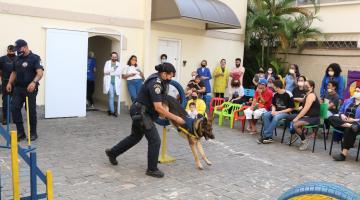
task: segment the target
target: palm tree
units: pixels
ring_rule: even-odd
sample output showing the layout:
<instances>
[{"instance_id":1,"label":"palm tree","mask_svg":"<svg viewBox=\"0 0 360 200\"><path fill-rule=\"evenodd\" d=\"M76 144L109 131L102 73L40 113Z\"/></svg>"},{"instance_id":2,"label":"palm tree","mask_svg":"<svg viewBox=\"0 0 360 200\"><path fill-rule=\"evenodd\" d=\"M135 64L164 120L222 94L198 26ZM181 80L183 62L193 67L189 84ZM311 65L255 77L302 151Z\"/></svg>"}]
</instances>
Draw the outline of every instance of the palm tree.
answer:
<instances>
[{"instance_id":1,"label":"palm tree","mask_svg":"<svg viewBox=\"0 0 360 200\"><path fill-rule=\"evenodd\" d=\"M313 9L304 8L295 6L296 0L249 0L248 7L248 12L246 30L246 38L245 43L246 49L257 49L252 46L255 44L260 44L261 48L261 52L258 52L261 56L260 62L258 66L264 67L271 63L269 57L276 57L277 51L282 51L287 52L291 48L295 47L296 48L301 49L304 43L308 39L316 39L320 36L320 31L311 27L313 20L317 19L318 7L315 3Z\"/></svg>"}]
</instances>

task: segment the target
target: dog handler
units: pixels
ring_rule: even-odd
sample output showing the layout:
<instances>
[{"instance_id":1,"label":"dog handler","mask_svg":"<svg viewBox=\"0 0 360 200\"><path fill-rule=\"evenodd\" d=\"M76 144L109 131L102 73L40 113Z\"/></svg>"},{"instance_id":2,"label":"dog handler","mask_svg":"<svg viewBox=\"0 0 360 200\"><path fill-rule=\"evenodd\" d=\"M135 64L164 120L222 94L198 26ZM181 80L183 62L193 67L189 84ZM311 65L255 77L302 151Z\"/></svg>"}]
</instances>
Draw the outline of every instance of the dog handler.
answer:
<instances>
[{"instance_id":1,"label":"dog handler","mask_svg":"<svg viewBox=\"0 0 360 200\"><path fill-rule=\"evenodd\" d=\"M185 123L182 118L171 113L162 106L162 101L166 95L171 78L175 76L176 71L173 65L169 63L163 63L155 67L157 73L152 74L144 83L141 88L136 100L130 108L130 115L132 119L132 123L131 134L110 149L105 150L111 164L116 165L118 164L116 157L120 155L132 147L140 141L144 135L148 141L148 168L145 175L147 175L159 178L163 178L164 173L157 168L159 152L161 141L157 130L154 121L161 115L168 119L176 122L176 123L181 125Z\"/></svg>"}]
</instances>

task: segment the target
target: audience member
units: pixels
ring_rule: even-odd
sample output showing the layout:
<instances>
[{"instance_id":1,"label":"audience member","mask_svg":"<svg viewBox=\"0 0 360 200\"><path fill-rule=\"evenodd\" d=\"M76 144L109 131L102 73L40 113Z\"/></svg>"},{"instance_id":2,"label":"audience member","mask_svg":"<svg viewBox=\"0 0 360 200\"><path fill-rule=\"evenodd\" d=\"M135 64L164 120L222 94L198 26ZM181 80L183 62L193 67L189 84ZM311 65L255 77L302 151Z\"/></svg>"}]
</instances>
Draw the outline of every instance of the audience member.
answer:
<instances>
[{"instance_id":1,"label":"audience member","mask_svg":"<svg viewBox=\"0 0 360 200\"><path fill-rule=\"evenodd\" d=\"M332 80L331 82L330 80L327 86L328 89L327 90L324 97L323 102L328 104L328 112L327 116L329 117L333 115L338 113L339 100L340 100L338 95L336 92L337 87L337 83L336 82Z\"/></svg>"},{"instance_id":2,"label":"audience member","mask_svg":"<svg viewBox=\"0 0 360 200\"><path fill-rule=\"evenodd\" d=\"M285 76L285 89L288 91L292 92L295 87L296 87L296 82L298 78L300 75L299 69L298 65L294 64L292 64L289 69L289 73Z\"/></svg>"},{"instance_id":3,"label":"audience member","mask_svg":"<svg viewBox=\"0 0 360 200\"><path fill-rule=\"evenodd\" d=\"M320 123L320 103L314 91L315 87L315 82L311 80L309 80L305 82L305 90L307 93L305 97L304 103L304 107L296 117L292 120L294 129L295 129L296 134L300 136L301 140L301 144L299 148L302 151L307 149L309 142L302 130L303 126L310 125L316 125Z\"/></svg>"},{"instance_id":4,"label":"audience member","mask_svg":"<svg viewBox=\"0 0 360 200\"><path fill-rule=\"evenodd\" d=\"M122 72L122 78L126 80L127 80L127 85L128 91L130 95L132 102L134 102L143 83L144 77L144 75L140 68L137 64L137 57L134 55L132 55L129 59L127 63L127 64L126 68L125 66Z\"/></svg>"},{"instance_id":5,"label":"audience member","mask_svg":"<svg viewBox=\"0 0 360 200\"><path fill-rule=\"evenodd\" d=\"M342 98L343 100L343 93L345 85L344 85L345 83L343 78L341 75L342 70L341 69L340 65L336 63L331 63L327 68L324 76L322 82L320 90L320 94L321 98L324 98L325 95L327 90L327 86L330 80L337 82L337 88L336 92L341 100Z\"/></svg>"},{"instance_id":6,"label":"audience member","mask_svg":"<svg viewBox=\"0 0 360 200\"><path fill-rule=\"evenodd\" d=\"M211 93L211 86L210 81L212 78L210 70L208 66L207 67L207 62L206 60L202 60L201 63L201 67L198 68L196 72L197 72L197 76L198 74L203 82L204 82L205 86L205 90L204 95Z\"/></svg>"},{"instance_id":7,"label":"audience member","mask_svg":"<svg viewBox=\"0 0 360 200\"><path fill-rule=\"evenodd\" d=\"M357 86L354 93L353 97L344 102L340 109L339 114L329 117L330 124L334 127L344 132L343 140L342 145L342 149L341 153L333 156L334 161L344 161L347 155L350 148L353 148L356 137L359 134L360 128L360 86Z\"/></svg>"},{"instance_id":8,"label":"audience member","mask_svg":"<svg viewBox=\"0 0 360 200\"><path fill-rule=\"evenodd\" d=\"M252 81L255 86L257 86L260 79L265 79L265 73L263 68L261 67L260 66L258 73L256 74L255 75Z\"/></svg>"},{"instance_id":9,"label":"audience member","mask_svg":"<svg viewBox=\"0 0 360 200\"><path fill-rule=\"evenodd\" d=\"M189 105L189 110L187 110L188 115L193 119L194 119L198 116L198 112L196 108L196 104L195 102L191 102Z\"/></svg>"},{"instance_id":10,"label":"audience member","mask_svg":"<svg viewBox=\"0 0 360 200\"><path fill-rule=\"evenodd\" d=\"M306 77L301 75L301 76L298 77L297 81L297 85L293 90L292 92L294 100L295 106L295 111L294 109L293 113L298 113L303 107L304 97L306 96L306 92L304 88L305 82L306 81Z\"/></svg>"},{"instance_id":11,"label":"audience member","mask_svg":"<svg viewBox=\"0 0 360 200\"><path fill-rule=\"evenodd\" d=\"M198 93L195 91L193 91L191 95L192 98L187 103L186 109L184 110L189 111L190 109L190 105L191 103L195 103L197 111L198 111L198 113L204 116L205 116L206 106L205 102L200 98L198 97Z\"/></svg>"},{"instance_id":12,"label":"audience member","mask_svg":"<svg viewBox=\"0 0 360 200\"><path fill-rule=\"evenodd\" d=\"M266 87L267 83L266 79L260 79L258 83L257 89L251 106L245 110L244 111L246 118L249 122L249 127L246 129L253 134L257 132L256 128L256 124L257 120L261 117L263 113L267 112L270 108L272 103L272 99L273 93L270 89Z\"/></svg>"},{"instance_id":13,"label":"audience member","mask_svg":"<svg viewBox=\"0 0 360 200\"><path fill-rule=\"evenodd\" d=\"M224 98L224 94L227 87L228 82L229 78L229 72L226 66L226 61L225 59L221 59L220 64L220 66L216 67L213 73L214 77L214 89L215 97L219 97Z\"/></svg>"},{"instance_id":14,"label":"audience member","mask_svg":"<svg viewBox=\"0 0 360 200\"><path fill-rule=\"evenodd\" d=\"M206 92L206 88L204 83L201 79L201 77L200 75L196 75L194 80L190 80L188 84L187 83L186 93L186 97L191 97L192 92L196 91L199 95L200 99L205 92Z\"/></svg>"},{"instance_id":15,"label":"audience member","mask_svg":"<svg viewBox=\"0 0 360 200\"><path fill-rule=\"evenodd\" d=\"M242 66L241 65L241 60L240 58L236 58L235 61L235 68L232 69L230 73L230 78L231 76L232 80L239 80L241 85L243 85L243 76L245 72L245 68Z\"/></svg>"},{"instance_id":16,"label":"audience member","mask_svg":"<svg viewBox=\"0 0 360 200\"><path fill-rule=\"evenodd\" d=\"M240 80L234 79L232 79L231 82L229 90L229 97L228 101L233 102L231 103L241 104L247 101L241 98L244 96L244 89L240 82Z\"/></svg>"}]
</instances>

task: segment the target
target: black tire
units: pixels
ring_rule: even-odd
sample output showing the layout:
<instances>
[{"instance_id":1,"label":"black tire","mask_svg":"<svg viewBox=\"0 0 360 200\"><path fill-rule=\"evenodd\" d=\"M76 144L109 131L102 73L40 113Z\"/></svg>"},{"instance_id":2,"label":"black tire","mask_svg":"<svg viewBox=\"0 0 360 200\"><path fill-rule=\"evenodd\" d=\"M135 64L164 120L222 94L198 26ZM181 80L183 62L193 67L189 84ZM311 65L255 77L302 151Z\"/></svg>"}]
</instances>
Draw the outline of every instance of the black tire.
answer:
<instances>
[{"instance_id":1,"label":"black tire","mask_svg":"<svg viewBox=\"0 0 360 200\"><path fill-rule=\"evenodd\" d=\"M360 200L360 195L349 189L337 184L324 182L309 182L294 187L285 192L282 196L277 199L280 200L287 200L295 197L299 197L303 195L312 195L316 195L335 198L341 200Z\"/></svg>"}]
</instances>

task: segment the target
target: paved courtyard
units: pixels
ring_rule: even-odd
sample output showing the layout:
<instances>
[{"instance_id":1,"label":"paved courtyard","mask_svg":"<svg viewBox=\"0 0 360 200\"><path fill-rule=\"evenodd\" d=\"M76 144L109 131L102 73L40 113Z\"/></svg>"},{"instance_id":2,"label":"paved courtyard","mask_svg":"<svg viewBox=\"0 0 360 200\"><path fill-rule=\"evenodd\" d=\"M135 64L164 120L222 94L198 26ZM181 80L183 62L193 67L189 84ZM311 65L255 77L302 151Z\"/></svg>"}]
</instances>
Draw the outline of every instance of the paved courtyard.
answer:
<instances>
[{"instance_id":1,"label":"paved courtyard","mask_svg":"<svg viewBox=\"0 0 360 200\"><path fill-rule=\"evenodd\" d=\"M354 162L356 150L352 150L348 161L339 163L333 161L319 139L315 153L309 151L301 152L294 146L290 147L280 143L279 135L274 144L264 145L258 145L255 141L256 137L240 131L238 127L230 129L226 123L224 127L214 126L215 140L203 142L204 148L213 165L200 171L195 168L194 160L187 142L169 128L168 148L169 154L177 158L176 162L169 164L162 164L158 167L165 172L165 178L161 179L152 178L145 175L146 166L147 144L145 138L135 147L118 158L119 166L111 166L104 154L104 149L110 147L129 134L131 121L128 115L124 114L117 118L110 117L102 112L88 112L88 117L44 120L39 120L39 139L32 144L37 147L38 163L42 170L51 169L54 176L54 185L55 199L68 200L104 199L108 200L143 199L154 200L159 199L243 199L247 200L276 199L285 191L291 187L307 181L326 181L340 183L360 193L360 163ZM1 199L11 199L10 164L9 151L1 148L0 155L2 191ZM21 186L23 195L29 193L28 182L29 178L28 167L20 160L21 172ZM38 179L39 191L45 190ZM340 149L337 143L334 148L334 153ZM25 142L20 143L26 147Z\"/></svg>"}]
</instances>

